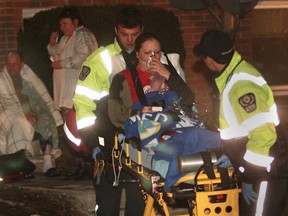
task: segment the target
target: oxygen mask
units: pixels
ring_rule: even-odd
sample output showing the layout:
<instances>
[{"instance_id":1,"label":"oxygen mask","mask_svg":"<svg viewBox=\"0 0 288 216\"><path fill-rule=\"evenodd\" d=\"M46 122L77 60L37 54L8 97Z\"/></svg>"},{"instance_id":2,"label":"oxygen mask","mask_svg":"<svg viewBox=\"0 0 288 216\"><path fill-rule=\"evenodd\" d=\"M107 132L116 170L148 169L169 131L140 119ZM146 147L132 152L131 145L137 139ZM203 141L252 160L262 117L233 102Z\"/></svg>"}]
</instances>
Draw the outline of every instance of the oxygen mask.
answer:
<instances>
[{"instance_id":1,"label":"oxygen mask","mask_svg":"<svg viewBox=\"0 0 288 216\"><path fill-rule=\"evenodd\" d=\"M155 56L155 52L154 51L152 52L151 53L148 58L147 62L147 66L148 70L150 70L152 66L152 61Z\"/></svg>"}]
</instances>

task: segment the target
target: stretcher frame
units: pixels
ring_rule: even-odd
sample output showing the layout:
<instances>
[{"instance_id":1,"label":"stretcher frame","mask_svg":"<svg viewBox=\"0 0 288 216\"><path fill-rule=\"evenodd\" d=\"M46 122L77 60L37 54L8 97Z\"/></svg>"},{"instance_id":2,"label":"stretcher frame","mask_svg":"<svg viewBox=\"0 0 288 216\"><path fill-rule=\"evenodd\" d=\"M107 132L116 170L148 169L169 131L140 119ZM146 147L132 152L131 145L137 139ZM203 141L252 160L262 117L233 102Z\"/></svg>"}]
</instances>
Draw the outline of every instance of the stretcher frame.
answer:
<instances>
[{"instance_id":1,"label":"stretcher frame","mask_svg":"<svg viewBox=\"0 0 288 216\"><path fill-rule=\"evenodd\" d=\"M186 200L188 204L188 214L180 214L177 216L207 216L239 216L239 194L241 190L238 185L237 180L232 167L227 169L227 176L230 182L229 187L223 188L221 182L222 178L217 167L213 167L213 171L215 175L215 179L210 179L205 172L202 165L195 174L187 175L179 179L172 187L171 191L164 191L165 179L162 178L158 172L146 168L142 166L142 158L141 149L138 148L137 153L137 161L132 161L130 157L130 144L126 142L125 145L126 154L124 158L121 157L121 148L116 135L115 138L115 144L113 152L113 156L116 162L120 162L122 168L138 179L141 186L143 197L145 204L144 216L154 216L159 215L155 208L156 207L160 207L163 215L170 216L169 208L169 204L176 203L177 205L177 200ZM194 183L190 182L194 179Z\"/></svg>"}]
</instances>

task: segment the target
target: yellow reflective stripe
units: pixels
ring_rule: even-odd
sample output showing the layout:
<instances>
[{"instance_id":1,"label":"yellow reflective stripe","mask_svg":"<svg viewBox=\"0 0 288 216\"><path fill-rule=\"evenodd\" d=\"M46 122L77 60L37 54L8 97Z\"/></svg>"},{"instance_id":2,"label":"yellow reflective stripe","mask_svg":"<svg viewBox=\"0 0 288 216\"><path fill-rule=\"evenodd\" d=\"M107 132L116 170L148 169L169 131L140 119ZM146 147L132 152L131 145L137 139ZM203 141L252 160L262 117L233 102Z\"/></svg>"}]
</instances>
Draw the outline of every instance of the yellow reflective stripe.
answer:
<instances>
[{"instance_id":1,"label":"yellow reflective stripe","mask_svg":"<svg viewBox=\"0 0 288 216\"><path fill-rule=\"evenodd\" d=\"M223 114L227 123L229 127L224 129L220 129L220 135L222 139L228 139L240 137L248 135L250 131L268 122L273 123L278 126L279 120L276 105L274 104L270 107L270 111L266 113L260 113L246 120L240 125L239 124L235 113L229 99L229 93L232 88L236 82L244 80L251 81L260 86L267 84L263 77L256 77L252 75L245 73L241 73L237 74L234 74L228 83L223 92L222 107L223 105Z\"/></svg>"},{"instance_id":2,"label":"yellow reflective stripe","mask_svg":"<svg viewBox=\"0 0 288 216\"><path fill-rule=\"evenodd\" d=\"M95 121L97 117L95 116L88 116L90 117L86 117L82 118L76 122L77 126L78 131L79 130L90 126L96 123L95 122Z\"/></svg>"},{"instance_id":3,"label":"yellow reflective stripe","mask_svg":"<svg viewBox=\"0 0 288 216\"><path fill-rule=\"evenodd\" d=\"M238 122L232 106L229 99L229 93L236 82L240 81L241 80L249 80L253 81L255 77L245 73L238 73L240 74L235 74L233 75L223 91L223 113L225 118L227 122L230 127L237 128L238 126Z\"/></svg>"},{"instance_id":4,"label":"yellow reflective stripe","mask_svg":"<svg viewBox=\"0 0 288 216\"><path fill-rule=\"evenodd\" d=\"M99 142L99 146L100 145L105 147L105 142L104 138L99 136L98 138Z\"/></svg>"},{"instance_id":5,"label":"yellow reflective stripe","mask_svg":"<svg viewBox=\"0 0 288 216\"><path fill-rule=\"evenodd\" d=\"M236 127L237 128L228 128L222 129L220 130L220 134L221 138L225 140L244 136L247 136L249 132L258 127L266 123L273 123L277 126L278 125L280 121L278 116L276 104L273 104L271 107L269 112L263 113L259 113L244 121L243 121L241 125Z\"/></svg>"},{"instance_id":6,"label":"yellow reflective stripe","mask_svg":"<svg viewBox=\"0 0 288 216\"><path fill-rule=\"evenodd\" d=\"M269 168L271 163L273 162L274 158L269 156L262 155L255 153L250 150L247 149L245 154L243 158L245 160L250 163L254 165L263 167L268 168Z\"/></svg>"},{"instance_id":7,"label":"yellow reflective stripe","mask_svg":"<svg viewBox=\"0 0 288 216\"><path fill-rule=\"evenodd\" d=\"M221 129L220 131L220 135L221 139L226 140L236 138L248 136L249 132L245 128L241 127L236 127L238 128L229 128Z\"/></svg>"},{"instance_id":8,"label":"yellow reflective stripe","mask_svg":"<svg viewBox=\"0 0 288 216\"><path fill-rule=\"evenodd\" d=\"M262 77L256 77L246 73L241 73L237 74L234 74L231 79L227 84L223 92L223 113L228 124L231 127L237 128L238 127L238 123L237 118L234 112L228 96L230 91L236 82L244 80L251 81L260 86L261 86L267 83L266 82Z\"/></svg>"},{"instance_id":9,"label":"yellow reflective stripe","mask_svg":"<svg viewBox=\"0 0 288 216\"><path fill-rule=\"evenodd\" d=\"M98 204L96 204L95 207L95 212L97 213L98 208L99 208Z\"/></svg>"},{"instance_id":10,"label":"yellow reflective stripe","mask_svg":"<svg viewBox=\"0 0 288 216\"><path fill-rule=\"evenodd\" d=\"M263 214L264 204L266 196L267 187L268 183L267 181L262 181L260 184L260 188L259 190L257 202L255 216L262 216Z\"/></svg>"},{"instance_id":11,"label":"yellow reflective stripe","mask_svg":"<svg viewBox=\"0 0 288 216\"><path fill-rule=\"evenodd\" d=\"M72 142L78 146L80 146L81 140L82 139L77 138L71 133L66 124L66 122L65 122L63 127L64 129L64 131L68 139Z\"/></svg>"},{"instance_id":12,"label":"yellow reflective stripe","mask_svg":"<svg viewBox=\"0 0 288 216\"><path fill-rule=\"evenodd\" d=\"M276 104L274 104L270 107L270 111L265 113L259 113L246 120L242 122L242 125L250 131L266 123L273 123L277 126L278 125L280 121L278 116Z\"/></svg>"},{"instance_id":13,"label":"yellow reflective stripe","mask_svg":"<svg viewBox=\"0 0 288 216\"><path fill-rule=\"evenodd\" d=\"M93 100L99 100L103 97L109 94L109 92L105 91L101 92L97 92L90 89L84 86L78 85L77 85L75 90L75 94L82 95L83 95Z\"/></svg>"},{"instance_id":14,"label":"yellow reflective stripe","mask_svg":"<svg viewBox=\"0 0 288 216\"><path fill-rule=\"evenodd\" d=\"M102 57L102 62L104 63L105 67L109 74L113 73L112 72L112 61L111 57L110 57L107 49L106 49L100 53L101 59Z\"/></svg>"}]
</instances>

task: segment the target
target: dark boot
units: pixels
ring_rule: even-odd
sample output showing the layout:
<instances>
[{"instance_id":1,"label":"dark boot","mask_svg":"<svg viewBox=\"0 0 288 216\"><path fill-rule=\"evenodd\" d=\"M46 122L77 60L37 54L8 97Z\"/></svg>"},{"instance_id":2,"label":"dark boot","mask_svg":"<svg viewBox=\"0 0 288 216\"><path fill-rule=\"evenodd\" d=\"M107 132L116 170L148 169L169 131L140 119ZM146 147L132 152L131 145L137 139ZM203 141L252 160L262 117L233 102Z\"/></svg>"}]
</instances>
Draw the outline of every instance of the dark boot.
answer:
<instances>
[{"instance_id":1,"label":"dark boot","mask_svg":"<svg viewBox=\"0 0 288 216\"><path fill-rule=\"evenodd\" d=\"M69 175L66 175L64 179L67 180L82 180L86 179L91 176L90 175L85 163L86 162L79 162L78 167L74 173Z\"/></svg>"}]
</instances>

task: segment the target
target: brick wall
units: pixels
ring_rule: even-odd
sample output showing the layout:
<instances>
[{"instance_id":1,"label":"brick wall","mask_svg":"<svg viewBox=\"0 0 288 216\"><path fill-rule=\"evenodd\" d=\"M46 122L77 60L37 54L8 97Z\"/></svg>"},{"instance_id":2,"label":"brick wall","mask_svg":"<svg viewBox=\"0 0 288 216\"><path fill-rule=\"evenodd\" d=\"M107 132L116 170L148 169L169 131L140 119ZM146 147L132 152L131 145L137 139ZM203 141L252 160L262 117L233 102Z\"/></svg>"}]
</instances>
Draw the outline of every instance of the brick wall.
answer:
<instances>
[{"instance_id":1,"label":"brick wall","mask_svg":"<svg viewBox=\"0 0 288 216\"><path fill-rule=\"evenodd\" d=\"M190 10L179 10L169 4L169 0L80 0L1 0L0 4L0 68L3 68L6 53L9 51L17 48L17 32L22 26L22 9L27 8L32 8L55 7L66 5L87 6L91 5L124 3L143 4L151 5L171 10L178 17L183 35L184 42L186 53L186 57L184 66L187 82L196 95L196 101L205 106L210 110L212 109L211 102L211 94L212 90L210 82L210 74L198 58L192 55L192 47L198 42L203 32L208 29L214 28L218 28L218 24L211 14L206 10L188 11ZM242 20L236 37L236 47L247 59L251 58L251 36L250 21L251 17L248 12Z\"/></svg>"}]
</instances>

